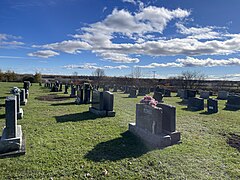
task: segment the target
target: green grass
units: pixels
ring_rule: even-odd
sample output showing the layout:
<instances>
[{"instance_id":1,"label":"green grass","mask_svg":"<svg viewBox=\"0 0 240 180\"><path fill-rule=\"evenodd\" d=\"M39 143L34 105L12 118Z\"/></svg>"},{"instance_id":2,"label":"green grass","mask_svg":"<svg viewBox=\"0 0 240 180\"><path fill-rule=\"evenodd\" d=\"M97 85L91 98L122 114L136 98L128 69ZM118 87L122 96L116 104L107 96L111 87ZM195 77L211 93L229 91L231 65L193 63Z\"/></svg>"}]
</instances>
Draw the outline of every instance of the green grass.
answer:
<instances>
[{"instance_id":1,"label":"green grass","mask_svg":"<svg viewBox=\"0 0 240 180\"><path fill-rule=\"evenodd\" d=\"M0 179L86 179L90 178L97 179L103 179L107 178L112 179L240 179L240 152L236 149L229 146L226 141L229 133L234 133L240 135L240 111L231 111L223 110L225 101L219 101L219 113L210 115L204 114L204 111L193 112L185 110L185 106L179 104L180 99L176 97L164 98L165 103L177 106L177 130L181 132L181 136L182 143L178 145L174 145L161 150L149 150L136 138L128 132L128 123L135 122L135 112L136 104L142 97L134 98L126 98L128 94L115 93L115 105L116 117L99 118L88 112L89 105L76 105L71 103L75 99L71 99L64 101L40 101L34 98L40 96L50 94L49 90L34 84L30 90L30 98L26 106L23 106L24 112L24 118L18 122L22 127L26 141L26 155L12 158L0 159ZM0 104L4 104L4 98L9 95L10 88L14 86L22 87L22 83L0 83ZM5 125L4 113L5 109L1 106L0 111L0 128ZM103 171L109 172L104 175ZM56 93L62 96L63 93Z\"/></svg>"}]
</instances>

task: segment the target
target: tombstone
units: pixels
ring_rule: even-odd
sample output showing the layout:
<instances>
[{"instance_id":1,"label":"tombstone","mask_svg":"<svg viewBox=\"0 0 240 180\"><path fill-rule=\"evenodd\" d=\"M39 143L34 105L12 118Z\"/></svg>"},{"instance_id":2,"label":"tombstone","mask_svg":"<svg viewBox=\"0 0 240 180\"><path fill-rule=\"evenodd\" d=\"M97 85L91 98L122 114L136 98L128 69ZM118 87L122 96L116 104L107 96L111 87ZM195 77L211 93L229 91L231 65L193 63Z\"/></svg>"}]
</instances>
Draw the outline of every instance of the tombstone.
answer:
<instances>
[{"instance_id":1,"label":"tombstone","mask_svg":"<svg viewBox=\"0 0 240 180\"><path fill-rule=\"evenodd\" d=\"M136 88L131 88L130 93L128 97L131 98L137 98L137 92Z\"/></svg>"},{"instance_id":2,"label":"tombstone","mask_svg":"<svg viewBox=\"0 0 240 180\"><path fill-rule=\"evenodd\" d=\"M6 117L5 115L6 121L6 125L4 129L3 130L2 136L0 138L0 157L2 157L14 155L20 155L25 154L25 146L22 131L21 125L17 125L17 97L15 96L8 96L5 101L5 111Z\"/></svg>"},{"instance_id":3,"label":"tombstone","mask_svg":"<svg viewBox=\"0 0 240 180\"><path fill-rule=\"evenodd\" d=\"M20 106L20 94L16 94L17 108L17 119L22 119L23 117L23 110Z\"/></svg>"},{"instance_id":4,"label":"tombstone","mask_svg":"<svg viewBox=\"0 0 240 180\"><path fill-rule=\"evenodd\" d=\"M154 99L160 103L161 102L163 102L163 99L162 101L163 97L163 96L161 92L159 92L155 91L153 97Z\"/></svg>"},{"instance_id":5,"label":"tombstone","mask_svg":"<svg viewBox=\"0 0 240 180\"><path fill-rule=\"evenodd\" d=\"M240 109L240 96L238 95L230 95L232 96L228 96L227 102L226 105L226 109L229 109L236 110Z\"/></svg>"},{"instance_id":6,"label":"tombstone","mask_svg":"<svg viewBox=\"0 0 240 180\"><path fill-rule=\"evenodd\" d=\"M158 86L155 88L156 93L157 92L161 92L163 95L165 90L162 88Z\"/></svg>"},{"instance_id":7,"label":"tombstone","mask_svg":"<svg viewBox=\"0 0 240 180\"><path fill-rule=\"evenodd\" d=\"M20 93L20 105L26 105L27 104L27 100L25 96L26 94L25 93L25 89L22 89Z\"/></svg>"},{"instance_id":8,"label":"tombstone","mask_svg":"<svg viewBox=\"0 0 240 180\"><path fill-rule=\"evenodd\" d=\"M75 102L78 104L80 104L84 103L83 96L83 89L79 88L81 89L77 90L77 97Z\"/></svg>"},{"instance_id":9,"label":"tombstone","mask_svg":"<svg viewBox=\"0 0 240 180\"><path fill-rule=\"evenodd\" d=\"M84 100L83 100L85 104L92 102L91 101L91 91L92 89L91 84L87 83L84 83L83 88L84 96Z\"/></svg>"},{"instance_id":10,"label":"tombstone","mask_svg":"<svg viewBox=\"0 0 240 180\"><path fill-rule=\"evenodd\" d=\"M184 90L182 94L181 99L185 100L189 100L187 99L192 98L196 96L196 91L194 90Z\"/></svg>"},{"instance_id":11,"label":"tombstone","mask_svg":"<svg viewBox=\"0 0 240 180\"><path fill-rule=\"evenodd\" d=\"M164 92L164 97L171 97L171 91L167 89L165 89Z\"/></svg>"},{"instance_id":12,"label":"tombstone","mask_svg":"<svg viewBox=\"0 0 240 180\"><path fill-rule=\"evenodd\" d=\"M205 110L204 109L204 99L200 98L192 97L188 99L188 104L187 106L188 110L195 111Z\"/></svg>"},{"instance_id":13,"label":"tombstone","mask_svg":"<svg viewBox=\"0 0 240 180\"><path fill-rule=\"evenodd\" d=\"M103 91L109 91L109 86L104 86Z\"/></svg>"},{"instance_id":14,"label":"tombstone","mask_svg":"<svg viewBox=\"0 0 240 180\"><path fill-rule=\"evenodd\" d=\"M184 92L184 90L182 89L178 89L177 91L177 95L175 96L179 97L182 97Z\"/></svg>"},{"instance_id":15,"label":"tombstone","mask_svg":"<svg viewBox=\"0 0 240 180\"><path fill-rule=\"evenodd\" d=\"M29 89L31 85L30 81L24 81L24 88L25 90L29 90Z\"/></svg>"},{"instance_id":16,"label":"tombstone","mask_svg":"<svg viewBox=\"0 0 240 180\"><path fill-rule=\"evenodd\" d=\"M138 90L138 96L145 96L147 93L147 88L143 87L140 87Z\"/></svg>"},{"instance_id":17,"label":"tombstone","mask_svg":"<svg viewBox=\"0 0 240 180\"><path fill-rule=\"evenodd\" d=\"M129 94L130 92L130 87L129 86L125 86L124 93L125 94Z\"/></svg>"},{"instance_id":18,"label":"tombstone","mask_svg":"<svg viewBox=\"0 0 240 180\"><path fill-rule=\"evenodd\" d=\"M68 89L69 87L66 83L65 85L65 89L64 94L68 94Z\"/></svg>"},{"instance_id":19,"label":"tombstone","mask_svg":"<svg viewBox=\"0 0 240 180\"><path fill-rule=\"evenodd\" d=\"M218 101L219 100L210 98L208 99L207 100L207 112L210 114L219 112L218 111Z\"/></svg>"},{"instance_id":20,"label":"tombstone","mask_svg":"<svg viewBox=\"0 0 240 180\"><path fill-rule=\"evenodd\" d=\"M201 91L200 94L200 98L207 99L209 99L210 93L209 91Z\"/></svg>"},{"instance_id":21,"label":"tombstone","mask_svg":"<svg viewBox=\"0 0 240 180\"><path fill-rule=\"evenodd\" d=\"M223 100L227 100L228 98L229 93L226 91L218 91L218 95L217 99Z\"/></svg>"},{"instance_id":22,"label":"tombstone","mask_svg":"<svg viewBox=\"0 0 240 180\"><path fill-rule=\"evenodd\" d=\"M129 126L129 131L133 133L135 135L139 137L148 145L154 148L161 148L172 145L173 144L179 143L180 139L180 132L176 132L176 118L175 107L163 104L164 105L159 105L159 107L146 104L142 103L140 103L136 105L136 123L130 123Z\"/></svg>"},{"instance_id":23,"label":"tombstone","mask_svg":"<svg viewBox=\"0 0 240 180\"><path fill-rule=\"evenodd\" d=\"M71 92L70 96L71 98L76 97L76 89L72 84L71 88Z\"/></svg>"},{"instance_id":24,"label":"tombstone","mask_svg":"<svg viewBox=\"0 0 240 180\"><path fill-rule=\"evenodd\" d=\"M59 92L62 92L62 83L60 83L59 88Z\"/></svg>"},{"instance_id":25,"label":"tombstone","mask_svg":"<svg viewBox=\"0 0 240 180\"><path fill-rule=\"evenodd\" d=\"M113 92L117 92L118 89L116 85L115 87L114 85Z\"/></svg>"},{"instance_id":26,"label":"tombstone","mask_svg":"<svg viewBox=\"0 0 240 180\"><path fill-rule=\"evenodd\" d=\"M114 101L114 97L113 93L112 93L108 91L100 92L96 90L94 90L92 96L92 100L91 104L92 104L90 108L89 107L89 111L99 116L106 116L111 117L115 116L115 113L113 109Z\"/></svg>"},{"instance_id":27,"label":"tombstone","mask_svg":"<svg viewBox=\"0 0 240 180\"><path fill-rule=\"evenodd\" d=\"M57 85L53 85L51 91L52 92L58 92L59 90Z\"/></svg>"}]
</instances>

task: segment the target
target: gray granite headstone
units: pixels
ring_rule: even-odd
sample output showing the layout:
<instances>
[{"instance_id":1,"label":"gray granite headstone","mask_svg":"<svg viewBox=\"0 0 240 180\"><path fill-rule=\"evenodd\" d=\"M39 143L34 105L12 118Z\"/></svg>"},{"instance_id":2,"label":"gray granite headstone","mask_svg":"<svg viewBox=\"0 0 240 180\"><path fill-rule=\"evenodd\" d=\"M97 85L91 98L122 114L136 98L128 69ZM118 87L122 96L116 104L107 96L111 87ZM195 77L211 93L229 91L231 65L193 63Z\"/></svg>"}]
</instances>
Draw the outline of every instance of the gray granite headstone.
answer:
<instances>
[{"instance_id":1,"label":"gray granite headstone","mask_svg":"<svg viewBox=\"0 0 240 180\"><path fill-rule=\"evenodd\" d=\"M92 108L99 110L104 110L104 105L103 96L103 92L100 92L96 90L93 90L92 98L92 102L91 105L92 103Z\"/></svg>"},{"instance_id":2,"label":"gray granite headstone","mask_svg":"<svg viewBox=\"0 0 240 180\"><path fill-rule=\"evenodd\" d=\"M156 106L162 108L163 113L163 117L162 126L163 130L167 131L168 132L172 132L176 131L176 107L166 104L161 103Z\"/></svg>"},{"instance_id":3,"label":"gray granite headstone","mask_svg":"<svg viewBox=\"0 0 240 180\"><path fill-rule=\"evenodd\" d=\"M20 105L26 105L27 101L27 100L25 96L26 94L25 93L25 89L22 89L20 93Z\"/></svg>"},{"instance_id":4,"label":"gray granite headstone","mask_svg":"<svg viewBox=\"0 0 240 180\"><path fill-rule=\"evenodd\" d=\"M210 92L208 91L201 91L200 94L200 98L207 99L209 98L210 94Z\"/></svg>"},{"instance_id":5,"label":"gray granite headstone","mask_svg":"<svg viewBox=\"0 0 240 180\"><path fill-rule=\"evenodd\" d=\"M17 127L17 96L8 96L5 101L5 106L6 126L7 138L12 138L16 137Z\"/></svg>"},{"instance_id":6,"label":"gray granite headstone","mask_svg":"<svg viewBox=\"0 0 240 180\"><path fill-rule=\"evenodd\" d=\"M218 97L216 98L223 100L227 100L228 98L229 93L226 91L218 91Z\"/></svg>"},{"instance_id":7,"label":"gray granite headstone","mask_svg":"<svg viewBox=\"0 0 240 180\"><path fill-rule=\"evenodd\" d=\"M155 91L153 97L155 100L159 102L164 102L162 101L163 97L163 96L161 92L159 92Z\"/></svg>"},{"instance_id":8,"label":"gray granite headstone","mask_svg":"<svg viewBox=\"0 0 240 180\"><path fill-rule=\"evenodd\" d=\"M113 111L114 97L113 93L112 93L108 91L104 91L103 94L104 105L104 109L107 111Z\"/></svg>"},{"instance_id":9,"label":"gray granite headstone","mask_svg":"<svg viewBox=\"0 0 240 180\"><path fill-rule=\"evenodd\" d=\"M145 104L137 104L136 107L136 126L147 131L152 133L153 134L161 134L162 132L162 109L158 107L153 107L149 105Z\"/></svg>"}]
</instances>

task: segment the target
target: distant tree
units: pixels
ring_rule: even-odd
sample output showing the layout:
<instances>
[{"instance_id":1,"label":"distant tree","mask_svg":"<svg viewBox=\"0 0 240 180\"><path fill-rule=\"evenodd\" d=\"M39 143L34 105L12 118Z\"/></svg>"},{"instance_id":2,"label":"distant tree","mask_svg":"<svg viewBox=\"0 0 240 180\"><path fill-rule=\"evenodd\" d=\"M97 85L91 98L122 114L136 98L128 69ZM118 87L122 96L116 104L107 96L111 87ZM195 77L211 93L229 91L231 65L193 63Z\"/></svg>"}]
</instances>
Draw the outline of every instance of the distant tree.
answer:
<instances>
[{"instance_id":1,"label":"distant tree","mask_svg":"<svg viewBox=\"0 0 240 180\"><path fill-rule=\"evenodd\" d=\"M35 82L35 78L32 76L26 75L28 76L24 76L22 79L22 81L31 81L29 82L34 83Z\"/></svg>"},{"instance_id":2,"label":"distant tree","mask_svg":"<svg viewBox=\"0 0 240 180\"><path fill-rule=\"evenodd\" d=\"M3 81L4 79L4 74L0 68L0 81Z\"/></svg>"},{"instance_id":3,"label":"distant tree","mask_svg":"<svg viewBox=\"0 0 240 180\"><path fill-rule=\"evenodd\" d=\"M105 71L103 69L97 68L96 70L92 72L92 75L95 76L96 82L97 80L97 84L99 87L100 83L105 75Z\"/></svg>"},{"instance_id":4,"label":"distant tree","mask_svg":"<svg viewBox=\"0 0 240 180\"><path fill-rule=\"evenodd\" d=\"M201 81L205 80L206 76L206 75L199 73L201 72L193 71L183 71L181 75L177 77L177 79L182 80L182 88L187 89L189 88L190 89L198 88L201 84Z\"/></svg>"},{"instance_id":5,"label":"distant tree","mask_svg":"<svg viewBox=\"0 0 240 180\"><path fill-rule=\"evenodd\" d=\"M8 82L11 81L15 81L17 78L17 76L14 71L12 71L8 70L4 75L5 76L5 80Z\"/></svg>"},{"instance_id":6,"label":"distant tree","mask_svg":"<svg viewBox=\"0 0 240 180\"><path fill-rule=\"evenodd\" d=\"M42 76L40 72L36 72L34 76L34 82L38 83L42 81Z\"/></svg>"}]
</instances>

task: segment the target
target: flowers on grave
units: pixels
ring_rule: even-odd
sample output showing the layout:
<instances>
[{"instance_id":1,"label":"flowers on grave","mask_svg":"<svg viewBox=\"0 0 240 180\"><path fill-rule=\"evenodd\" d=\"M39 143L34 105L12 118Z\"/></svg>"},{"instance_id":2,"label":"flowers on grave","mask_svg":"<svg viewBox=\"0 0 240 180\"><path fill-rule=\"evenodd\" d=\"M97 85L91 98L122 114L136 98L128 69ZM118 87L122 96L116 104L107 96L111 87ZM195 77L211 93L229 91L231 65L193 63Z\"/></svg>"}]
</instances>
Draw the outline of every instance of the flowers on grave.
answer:
<instances>
[{"instance_id":1,"label":"flowers on grave","mask_svg":"<svg viewBox=\"0 0 240 180\"><path fill-rule=\"evenodd\" d=\"M153 97L149 96L144 96L143 100L142 98L140 102L141 103L143 103L148 104L152 106L156 106L158 104L158 100L157 102Z\"/></svg>"},{"instance_id":2,"label":"flowers on grave","mask_svg":"<svg viewBox=\"0 0 240 180\"><path fill-rule=\"evenodd\" d=\"M11 94L15 95L20 94L21 90L17 87L13 87L10 91Z\"/></svg>"}]
</instances>

